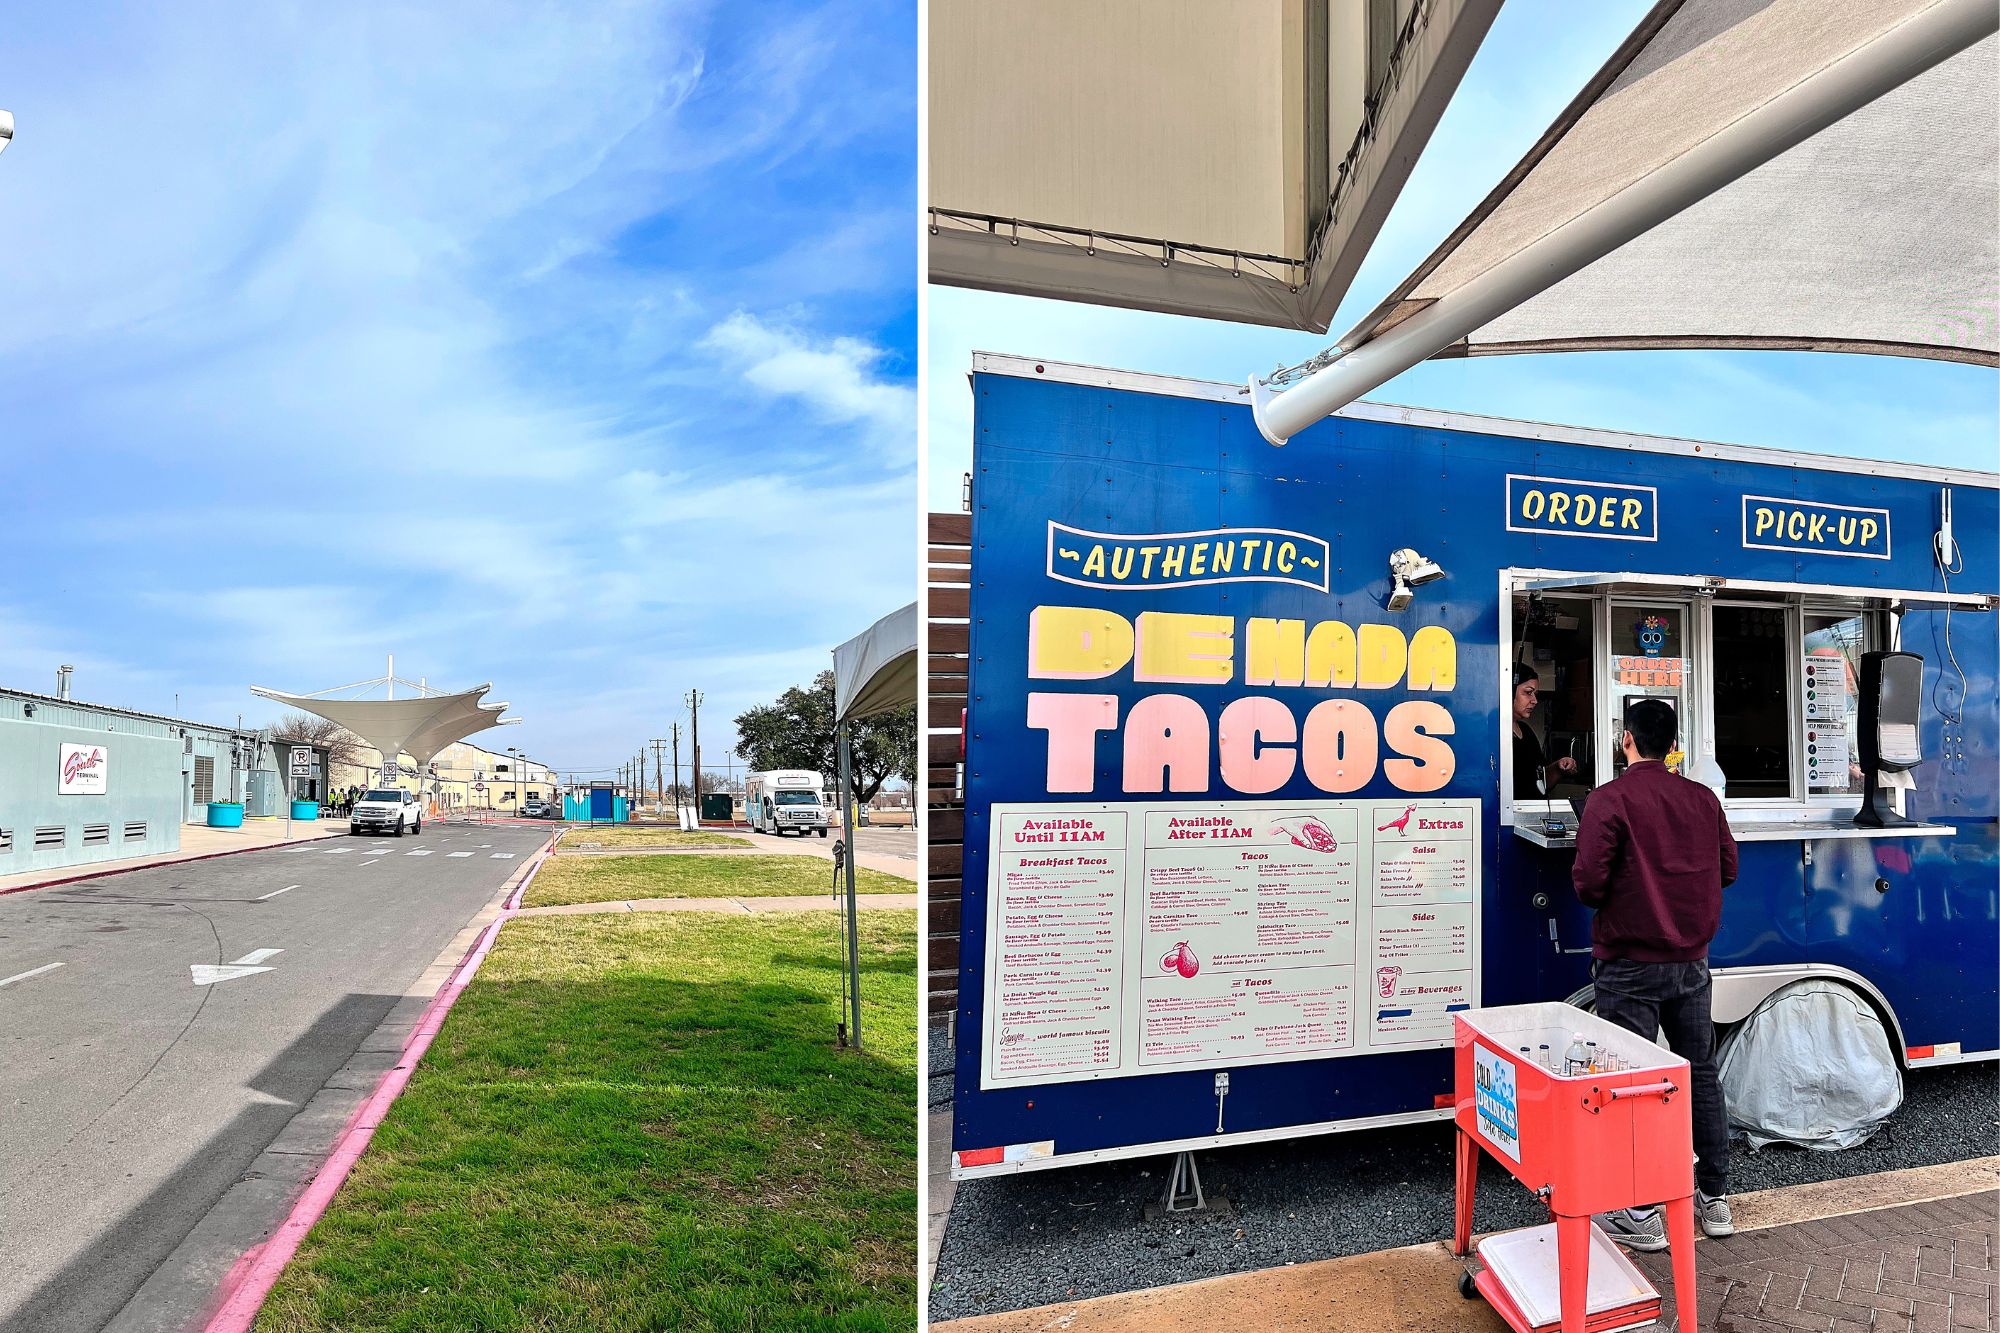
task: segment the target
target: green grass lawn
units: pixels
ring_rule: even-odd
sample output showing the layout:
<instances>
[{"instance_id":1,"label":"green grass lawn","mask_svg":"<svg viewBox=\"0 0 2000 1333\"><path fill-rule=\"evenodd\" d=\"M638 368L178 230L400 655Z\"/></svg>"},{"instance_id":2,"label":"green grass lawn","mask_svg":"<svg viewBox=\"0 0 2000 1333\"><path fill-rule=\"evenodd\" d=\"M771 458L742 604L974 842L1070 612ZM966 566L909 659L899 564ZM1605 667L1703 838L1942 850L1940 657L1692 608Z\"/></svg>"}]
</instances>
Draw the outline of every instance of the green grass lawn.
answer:
<instances>
[{"instance_id":1,"label":"green grass lawn","mask_svg":"<svg viewBox=\"0 0 2000 1333\"><path fill-rule=\"evenodd\" d=\"M749 840L707 830L684 831L677 828L622 825L598 827L578 826L571 830L560 845L564 848L580 848L594 845L607 848L642 847L749 847L754 845Z\"/></svg>"},{"instance_id":2,"label":"green grass lawn","mask_svg":"<svg viewBox=\"0 0 2000 1333\"><path fill-rule=\"evenodd\" d=\"M280 1280L256 1326L263 1333L377 1330L700 1331L869 1333L916 1328L916 914L893 910L863 917L864 1053L833 1047L842 975L834 914L747 918L658 914L512 920L352 1175Z\"/></svg>"},{"instance_id":3,"label":"green grass lawn","mask_svg":"<svg viewBox=\"0 0 2000 1333\"><path fill-rule=\"evenodd\" d=\"M771 855L554 857L545 863L528 889L524 905L539 906L649 898L696 897L796 896L832 893L833 863L816 857ZM865 868L857 868L857 890L864 893L914 893L915 882Z\"/></svg>"}]
</instances>

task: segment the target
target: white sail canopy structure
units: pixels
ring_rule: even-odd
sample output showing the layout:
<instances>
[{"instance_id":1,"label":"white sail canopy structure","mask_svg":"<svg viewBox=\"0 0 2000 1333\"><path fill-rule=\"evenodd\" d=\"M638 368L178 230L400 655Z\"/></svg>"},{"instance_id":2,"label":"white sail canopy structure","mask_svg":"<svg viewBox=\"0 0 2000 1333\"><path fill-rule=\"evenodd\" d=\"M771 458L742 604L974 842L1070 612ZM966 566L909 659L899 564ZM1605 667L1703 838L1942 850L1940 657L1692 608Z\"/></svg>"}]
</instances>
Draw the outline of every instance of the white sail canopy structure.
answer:
<instances>
[{"instance_id":1,"label":"white sail canopy structure","mask_svg":"<svg viewBox=\"0 0 2000 1333\"><path fill-rule=\"evenodd\" d=\"M421 771L445 747L485 729L516 720L501 718L507 703L481 703L481 697L492 688L490 683L455 693L423 693L416 697L380 699L335 699L284 692L263 687L251 687L254 694L333 721L379 752L386 763L393 763L399 754L409 753Z\"/></svg>"},{"instance_id":2,"label":"white sail canopy structure","mask_svg":"<svg viewBox=\"0 0 2000 1333\"><path fill-rule=\"evenodd\" d=\"M1661 0L1531 150L1438 249L1325 356L1251 387L1261 430L1276 443L1427 357L1602 349L1729 348L1866 352L2000 365L2000 125L1994 113L2000 70L2000 8L1990 0Z\"/></svg>"},{"instance_id":3,"label":"white sail canopy structure","mask_svg":"<svg viewBox=\"0 0 2000 1333\"><path fill-rule=\"evenodd\" d=\"M1470 354L1627 347L1751 347L1876 352L1993 364L2000 360L2000 86L2000 40L1989 37L1929 69L1466 336L1457 348ZM1427 305L1713 136L1723 126L1814 70L1861 50L1929 6L1926 0L1790 0L1684 0L1659 6L1538 144L1439 250L1341 344L1351 349L1394 324L1414 305Z\"/></svg>"}]
</instances>

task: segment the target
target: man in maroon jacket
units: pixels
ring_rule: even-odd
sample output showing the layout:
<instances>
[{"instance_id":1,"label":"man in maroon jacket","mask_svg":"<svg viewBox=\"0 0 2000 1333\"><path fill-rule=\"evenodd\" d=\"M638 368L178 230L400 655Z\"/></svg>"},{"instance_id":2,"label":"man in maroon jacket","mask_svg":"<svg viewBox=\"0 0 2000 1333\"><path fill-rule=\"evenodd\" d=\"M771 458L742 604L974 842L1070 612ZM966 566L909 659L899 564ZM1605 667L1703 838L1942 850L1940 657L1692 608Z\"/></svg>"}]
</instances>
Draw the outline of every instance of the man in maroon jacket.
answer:
<instances>
[{"instance_id":1,"label":"man in maroon jacket","mask_svg":"<svg viewBox=\"0 0 2000 1333\"><path fill-rule=\"evenodd\" d=\"M1663 1025L1669 1046L1691 1065L1693 1138L1697 1155L1696 1217L1705 1235L1734 1234L1728 1203L1728 1130L1717 1070L1707 953L1720 921L1722 890L1737 877L1738 853L1717 796L1706 787L1668 771L1663 761L1676 742L1676 711L1662 699L1641 699L1627 707L1620 743L1628 765L1623 775L1590 795L1580 823L1572 882L1581 901L1596 910L1592 927L1595 1010L1604 1019L1653 1041ZM1613 1239L1634 1249L1652 1251L1667 1247L1661 1211L1654 1207L1616 1211L1598 1219Z\"/></svg>"}]
</instances>

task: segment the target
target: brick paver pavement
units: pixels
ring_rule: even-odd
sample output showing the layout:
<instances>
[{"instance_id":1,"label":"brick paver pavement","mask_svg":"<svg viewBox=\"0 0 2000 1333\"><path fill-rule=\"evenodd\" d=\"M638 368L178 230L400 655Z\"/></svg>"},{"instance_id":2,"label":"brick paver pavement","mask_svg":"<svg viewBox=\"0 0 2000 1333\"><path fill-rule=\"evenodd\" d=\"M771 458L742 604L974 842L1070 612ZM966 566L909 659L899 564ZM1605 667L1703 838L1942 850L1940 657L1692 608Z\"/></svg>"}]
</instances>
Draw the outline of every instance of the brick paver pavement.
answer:
<instances>
[{"instance_id":1,"label":"brick paver pavement","mask_svg":"<svg viewBox=\"0 0 2000 1333\"><path fill-rule=\"evenodd\" d=\"M1725 1240L1703 1240L1696 1246L1702 1333L1955 1333L1959 1330L1996 1330L2000 1283L1992 1265L2000 1242L2000 1192L1988 1192L1741 1233ZM1663 1331L1676 1333L1668 1253L1634 1256L1635 1261L1666 1297Z\"/></svg>"}]
</instances>

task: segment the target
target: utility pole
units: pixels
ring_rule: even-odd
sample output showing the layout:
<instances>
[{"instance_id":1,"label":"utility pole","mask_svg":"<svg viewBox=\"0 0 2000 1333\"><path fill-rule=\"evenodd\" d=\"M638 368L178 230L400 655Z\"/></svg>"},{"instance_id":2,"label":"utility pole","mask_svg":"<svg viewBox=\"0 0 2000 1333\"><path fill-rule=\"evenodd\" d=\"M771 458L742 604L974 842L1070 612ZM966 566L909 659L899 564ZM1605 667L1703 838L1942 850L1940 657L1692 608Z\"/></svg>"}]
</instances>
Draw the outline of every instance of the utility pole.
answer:
<instances>
[{"instance_id":1,"label":"utility pole","mask_svg":"<svg viewBox=\"0 0 2000 1333\"><path fill-rule=\"evenodd\" d=\"M662 754L666 741L655 737L651 742L654 750L657 805L663 808L665 803L664 771Z\"/></svg>"},{"instance_id":2,"label":"utility pole","mask_svg":"<svg viewBox=\"0 0 2000 1333\"><path fill-rule=\"evenodd\" d=\"M702 792L701 783L701 753L699 743L699 707L702 701L702 694L697 690L689 690L687 699L691 712L693 777L698 819Z\"/></svg>"},{"instance_id":3,"label":"utility pole","mask_svg":"<svg viewBox=\"0 0 2000 1333\"><path fill-rule=\"evenodd\" d=\"M673 788L676 800L676 806L678 811L680 800L679 788L681 784L680 769L679 729L677 721L671 725L671 741L673 756L674 783Z\"/></svg>"}]
</instances>

